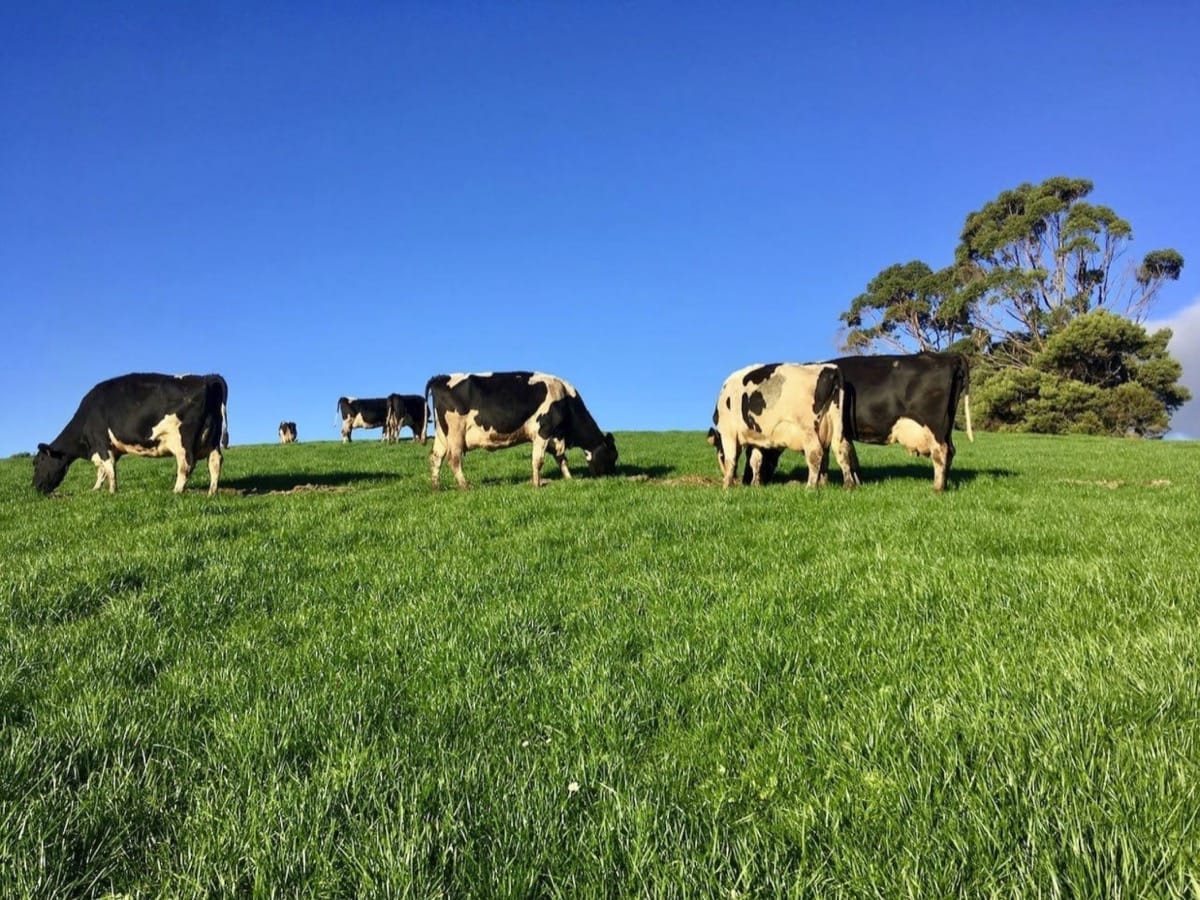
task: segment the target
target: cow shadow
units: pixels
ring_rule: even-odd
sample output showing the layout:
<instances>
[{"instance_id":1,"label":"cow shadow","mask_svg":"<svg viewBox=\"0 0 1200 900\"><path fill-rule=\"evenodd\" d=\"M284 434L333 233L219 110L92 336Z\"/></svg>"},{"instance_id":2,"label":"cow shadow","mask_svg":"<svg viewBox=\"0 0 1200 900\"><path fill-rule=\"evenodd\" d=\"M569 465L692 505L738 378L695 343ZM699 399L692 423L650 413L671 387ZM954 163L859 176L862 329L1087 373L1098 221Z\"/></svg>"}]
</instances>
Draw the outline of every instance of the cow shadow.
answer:
<instances>
[{"instance_id":1,"label":"cow shadow","mask_svg":"<svg viewBox=\"0 0 1200 900\"><path fill-rule=\"evenodd\" d=\"M641 465L619 464L615 467L614 476L639 480L655 479L673 475L678 471L677 467L663 464L653 465Z\"/></svg>"},{"instance_id":2,"label":"cow shadow","mask_svg":"<svg viewBox=\"0 0 1200 900\"><path fill-rule=\"evenodd\" d=\"M909 464L895 463L879 465L859 465L863 485L896 479L933 481L933 465L924 459L924 465L917 461ZM981 477L994 478L1011 478L1017 475L1016 471L1005 468L971 466L954 464L951 469L948 478L948 488L958 484L967 484ZM795 481L807 481L807 467L802 463L792 467L781 466L772 477L771 482L780 483ZM841 471L832 466L829 475L830 485L839 486L842 482Z\"/></svg>"},{"instance_id":3,"label":"cow shadow","mask_svg":"<svg viewBox=\"0 0 1200 900\"><path fill-rule=\"evenodd\" d=\"M345 490L359 482L396 480L402 476L395 473L358 471L312 472L313 473L298 472L265 474L221 479L220 490L246 495L301 492L307 490L324 491Z\"/></svg>"}]
</instances>

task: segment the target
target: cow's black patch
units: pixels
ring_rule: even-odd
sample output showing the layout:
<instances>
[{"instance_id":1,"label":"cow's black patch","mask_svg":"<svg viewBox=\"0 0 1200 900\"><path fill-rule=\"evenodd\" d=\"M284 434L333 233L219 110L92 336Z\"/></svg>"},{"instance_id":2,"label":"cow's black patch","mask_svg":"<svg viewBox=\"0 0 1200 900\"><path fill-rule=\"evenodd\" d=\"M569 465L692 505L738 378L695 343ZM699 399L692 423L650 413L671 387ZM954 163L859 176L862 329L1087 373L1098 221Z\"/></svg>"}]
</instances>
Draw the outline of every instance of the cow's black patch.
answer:
<instances>
[{"instance_id":1,"label":"cow's black patch","mask_svg":"<svg viewBox=\"0 0 1200 900\"><path fill-rule=\"evenodd\" d=\"M763 365L755 368L746 373L743 377L743 386L756 385L768 380L781 364L780 363Z\"/></svg>"},{"instance_id":2,"label":"cow's black patch","mask_svg":"<svg viewBox=\"0 0 1200 900\"><path fill-rule=\"evenodd\" d=\"M744 423L753 430L761 432L755 416L763 414L767 407L767 400L760 390L742 394L742 415Z\"/></svg>"}]
</instances>

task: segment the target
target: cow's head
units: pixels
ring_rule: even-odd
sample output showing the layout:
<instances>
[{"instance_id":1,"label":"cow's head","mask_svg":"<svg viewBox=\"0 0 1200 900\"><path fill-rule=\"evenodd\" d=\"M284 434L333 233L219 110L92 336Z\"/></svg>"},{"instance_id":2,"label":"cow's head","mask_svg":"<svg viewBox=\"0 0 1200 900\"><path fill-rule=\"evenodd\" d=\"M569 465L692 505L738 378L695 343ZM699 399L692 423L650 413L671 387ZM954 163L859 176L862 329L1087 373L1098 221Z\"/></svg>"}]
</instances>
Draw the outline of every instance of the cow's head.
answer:
<instances>
[{"instance_id":1,"label":"cow's head","mask_svg":"<svg viewBox=\"0 0 1200 900\"><path fill-rule=\"evenodd\" d=\"M66 454L43 443L38 445L38 452L34 458L33 485L36 489L45 494L49 494L57 488L64 479L71 461Z\"/></svg>"},{"instance_id":2,"label":"cow's head","mask_svg":"<svg viewBox=\"0 0 1200 900\"><path fill-rule=\"evenodd\" d=\"M602 444L585 453L590 474L594 476L612 475L615 471L618 452L612 433L606 433Z\"/></svg>"},{"instance_id":3,"label":"cow's head","mask_svg":"<svg viewBox=\"0 0 1200 900\"><path fill-rule=\"evenodd\" d=\"M706 438L707 443L715 448L717 457L718 465L722 472L724 471L724 465L725 459L722 442L719 432L714 428L709 428Z\"/></svg>"}]
</instances>

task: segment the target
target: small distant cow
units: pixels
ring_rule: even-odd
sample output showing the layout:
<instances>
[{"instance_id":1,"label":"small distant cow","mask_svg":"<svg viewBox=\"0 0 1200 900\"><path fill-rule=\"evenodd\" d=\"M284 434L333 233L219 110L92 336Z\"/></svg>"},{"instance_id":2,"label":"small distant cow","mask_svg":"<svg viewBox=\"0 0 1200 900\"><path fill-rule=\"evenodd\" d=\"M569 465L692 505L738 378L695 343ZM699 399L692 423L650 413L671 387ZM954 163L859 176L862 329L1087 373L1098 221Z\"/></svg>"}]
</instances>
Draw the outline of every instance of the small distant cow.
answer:
<instances>
[{"instance_id":1,"label":"small distant cow","mask_svg":"<svg viewBox=\"0 0 1200 900\"><path fill-rule=\"evenodd\" d=\"M116 491L116 460L124 454L152 457L172 455L178 460L174 493L182 492L197 459L207 457L210 480L208 495L216 493L223 457L222 448L228 447L227 402L228 391L225 379L219 375L169 375L154 373L133 373L100 382L85 395L70 422L50 444L39 444L34 461L33 485L47 495L60 485L73 461L88 457L98 469L93 491L107 480L110 494Z\"/></svg>"},{"instance_id":2,"label":"small distant cow","mask_svg":"<svg viewBox=\"0 0 1200 900\"><path fill-rule=\"evenodd\" d=\"M295 422L287 421L282 421L279 426L278 430L280 442L285 444L292 443L297 441L297 427Z\"/></svg>"},{"instance_id":3,"label":"small distant cow","mask_svg":"<svg viewBox=\"0 0 1200 900\"><path fill-rule=\"evenodd\" d=\"M803 453L808 465L808 487L815 487L822 482L821 464L830 447L836 448L839 464L845 460L842 437L842 378L836 366L822 364L810 365L776 363L752 365L734 372L725 381L719 394L707 440L715 447L725 487L733 485L741 447L748 447L750 484L761 484L762 453L752 452L790 449ZM843 471L849 471L848 461Z\"/></svg>"},{"instance_id":4,"label":"small distant cow","mask_svg":"<svg viewBox=\"0 0 1200 900\"><path fill-rule=\"evenodd\" d=\"M341 432L342 442L351 442L351 431L356 428L366 429L385 428L387 421L388 400L384 398L359 399L351 397L339 397L338 402L338 410L342 418ZM386 430L383 439L387 440Z\"/></svg>"},{"instance_id":5,"label":"small distant cow","mask_svg":"<svg viewBox=\"0 0 1200 900\"><path fill-rule=\"evenodd\" d=\"M434 444L430 457L432 487L439 488L442 460L447 457L459 488L469 486L462 472L462 458L467 450L477 448L494 450L532 442L532 480L535 487L541 486L541 467L547 450L555 457L564 478L571 478L566 454L569 447L583 448L591 475L612 475L619 454L612 433L602 433L574 386L555 376L543 373L520 371L514 372L439 375L428 380L425 396L431 399L435 423ZM422 431L427 430L428 422L422 422Z\"/></svg>"},{"instance_id":6,"label":"small distant cow","mask_svg":"<svg viewBox=\"0 0 1200 900\"><path fill-rule=\"evenodd\" d=\"M414 438L421 444L426 443L427 435L423 428L426 417L426 408L425 397L421 395L404 395L393 393L386 398L387 408L385 427L385 440L398 441L400 429L407 426L412 430Z\"/></svg>"}]
</instances>

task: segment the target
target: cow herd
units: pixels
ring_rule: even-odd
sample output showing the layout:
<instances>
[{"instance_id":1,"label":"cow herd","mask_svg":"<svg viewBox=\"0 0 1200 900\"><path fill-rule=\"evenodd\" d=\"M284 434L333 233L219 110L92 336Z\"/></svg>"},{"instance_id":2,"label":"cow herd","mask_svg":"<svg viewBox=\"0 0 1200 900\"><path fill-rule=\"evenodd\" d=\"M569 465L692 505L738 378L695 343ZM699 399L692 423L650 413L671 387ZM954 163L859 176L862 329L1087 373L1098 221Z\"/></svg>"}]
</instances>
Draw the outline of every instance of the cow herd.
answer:
<instances>
[{"instance_id":1,"label":"cow herd","mask_svg":"<svg viewBox=\"0 0 1200 900\"><path fill-rule=\"evenodd\" d=\"M747 451L744 483L758 484L771 477L785 448L804 455L810 488L827 482L829 452L836 454L847 489L862 483L854 442L899 443L914 454L932 458L935 491L944 490L955 451L952 434L959 398L964 400L967 435L971 439L968 362L958 354L926 352L908 355L846 357L823 363L751 365L733 372L721 386L708 435L726 488L735 482L740 451ZM439 488L442 463L447 460L458 487L468 486L462 467L464 452L477 448L493 450L525 443L532 444L532 482L538 487L546 452L552 455L564 478L571 478L566 452L573 447L583 449L592 476L613 475L619 454L612 433L602 432L573 385L551 374L524 372L438 374L427 382L424 396L393 394L381 399L338 398L342 440L349 443L354 428L384 428L384 440L395 441L406 426L423 445L432 417L435 441L429 459L432 487ZM167 375L137 372L100 382L86 394L68 424L50 444L39 444L34 460L33 486L48 495L62 482L72 461L89 458L98 469L94 490L107 482L110 493L116 491L116 460L124 454L176 457L175 493L181 492L197 460L207 459L210 476L209 495L216 493L227 436L227 382L219 375ZM285 421L278 426L281 443L297 440L296 423Z\"/></svg>"}]
</instances>

